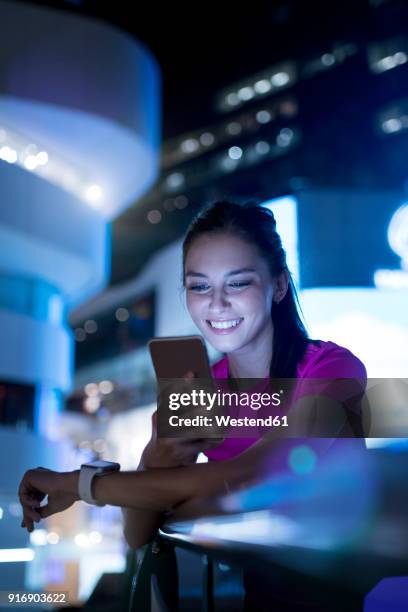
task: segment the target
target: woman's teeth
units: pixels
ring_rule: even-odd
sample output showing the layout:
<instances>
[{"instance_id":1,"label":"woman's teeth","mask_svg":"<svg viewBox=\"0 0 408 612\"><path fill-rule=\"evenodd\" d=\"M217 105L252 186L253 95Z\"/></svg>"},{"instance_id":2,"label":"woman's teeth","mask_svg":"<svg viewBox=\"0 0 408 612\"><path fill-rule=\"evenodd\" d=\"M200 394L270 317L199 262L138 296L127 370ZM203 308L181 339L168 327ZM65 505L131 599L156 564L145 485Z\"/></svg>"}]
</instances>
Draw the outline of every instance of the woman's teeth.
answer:
<instances>
[{"instance_id":1,"label":"woman's teeth","mask_svg":"<svg viewBox=\"0 0 408 612\"><path fill-rule=\"evenodd\" d=\"M238 325L238 324L244 319L240 318L238 319L227 321L209 321L211 327L218 329L226 329L234 327Z\"/></svg>"}]
</instances>

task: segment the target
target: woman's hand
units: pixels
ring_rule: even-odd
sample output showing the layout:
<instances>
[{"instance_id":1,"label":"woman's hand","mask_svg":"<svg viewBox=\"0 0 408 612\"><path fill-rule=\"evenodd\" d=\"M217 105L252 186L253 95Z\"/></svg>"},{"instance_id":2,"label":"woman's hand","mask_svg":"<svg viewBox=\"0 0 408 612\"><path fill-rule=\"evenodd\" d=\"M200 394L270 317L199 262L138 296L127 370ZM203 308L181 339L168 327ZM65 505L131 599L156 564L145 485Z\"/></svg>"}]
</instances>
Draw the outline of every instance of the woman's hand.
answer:
<instances>
[{"instance_id":1,"label":"woman's hand","mask_svg":"<svg viewBox=\"0 0 408 612\"><path fill-rule=\"evenodd\" d=\"M157 438L157 410L152 414L152 435L142 454L141 463L143 468L147 469L165 467L177 467L189 465L195 463L199 453L220 443L219 439L213 441L209 439L161 438Z\"/></svg>"},{"instance_id":2,"label":"woman's hand","mask_svg":"<svg viewBox=\"0 0 408 612\"><path fill-rule=\"evenodd\" d=\"M203 438L198 439L169 437L170 438L158 437L157 432L157 409L152 416L152 435L142 454L141 467L145 468L176 467L185 466L195 463L199 453L220 443L220 439L214 439L214 440ZM182 378L187 381L193 379L195 376L193 372L187 372ZM167 386L164 395L166 398L170 392ZM177 391L180 392L180 382L177 386Z\"/></svg>"},{"instance_id":3,"label":"woman's hand","mask_svg":"<svg viewBox=\"0 0 408 612\"><path fill-rule=\"evenodd\" d=\"M27 528L28 532L33 531L34 527L33 523L68 508L76 501L80 500L77 490L77 482L79 470L72 472L56 472L39 466L38 468L29 470L25 473L20 483L18 491L20 501L23 511L23 519L21 526ZM41 502L48 496L46 505L40 506Z\"/></svg>"}]
</instances>

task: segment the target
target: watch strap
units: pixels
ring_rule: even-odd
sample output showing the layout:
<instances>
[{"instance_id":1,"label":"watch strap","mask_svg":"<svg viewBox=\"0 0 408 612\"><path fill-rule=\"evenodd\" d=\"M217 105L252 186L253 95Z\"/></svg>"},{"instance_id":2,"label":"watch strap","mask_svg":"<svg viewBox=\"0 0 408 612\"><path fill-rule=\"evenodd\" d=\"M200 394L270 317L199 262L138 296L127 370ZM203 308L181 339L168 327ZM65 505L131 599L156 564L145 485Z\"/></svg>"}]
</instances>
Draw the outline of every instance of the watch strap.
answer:
<instances>
[{"instance_id":1,"label":"watch strap","mask_svg":"<svg viewBox=\"0 0 408 612\"><path fill-rule=\"evenodd\" d=\"M104 506L105 504L100 503L95 500L92 494L92 484L94 477L107 473L101 468L97 468L85 465L82 465L80 471L78 485L78 494L81 499L89 504L100 506Z\"/></svg>"}]
</instances>

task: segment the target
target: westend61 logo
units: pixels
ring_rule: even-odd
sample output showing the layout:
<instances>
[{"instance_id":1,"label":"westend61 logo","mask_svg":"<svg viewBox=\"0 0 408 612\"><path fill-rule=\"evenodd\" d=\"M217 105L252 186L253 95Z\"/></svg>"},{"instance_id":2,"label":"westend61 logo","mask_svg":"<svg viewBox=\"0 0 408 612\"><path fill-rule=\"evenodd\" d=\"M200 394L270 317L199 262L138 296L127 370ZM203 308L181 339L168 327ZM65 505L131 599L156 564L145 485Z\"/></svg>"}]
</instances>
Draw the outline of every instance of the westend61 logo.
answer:
<instances>
[{"instance_id":1,"label":"westend61 logo","mask_svg":"<svg viewBox=\"0 0 408 612\"><path fill-rule=\"evenodd\" d=\"M169 393L169 409L174 411L178 410L182 407L201 407L209 411L216 407L235 406L248 407L256 411L263 407L280 406L281 402L281 392L271 394L267 393L227 392L223 392L218 389L216 392L207 392L202 389L198 390L194 389L189 392L179 393Z\"/></svg>"}]
</instances>

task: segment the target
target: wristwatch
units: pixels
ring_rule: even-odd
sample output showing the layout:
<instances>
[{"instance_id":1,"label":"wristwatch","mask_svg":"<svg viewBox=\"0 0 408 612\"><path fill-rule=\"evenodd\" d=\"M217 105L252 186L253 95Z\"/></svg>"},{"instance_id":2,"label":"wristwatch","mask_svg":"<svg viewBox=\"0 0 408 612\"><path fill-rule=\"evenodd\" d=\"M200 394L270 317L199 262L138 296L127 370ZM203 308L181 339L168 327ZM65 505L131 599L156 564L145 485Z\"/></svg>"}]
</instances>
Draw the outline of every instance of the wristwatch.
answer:
<instances>
[{"instance_id":1,"label":"wristwatch","mask_svg":"<svg viewBox=\"0 0 408 612\"><path fill-rule=\"evenodd\" d=\"M95 476L102 476L120 469L120 463L98 460L91 462L82 464L80 468L78 487L78 492L80 499L90 504L100 506L104 506L105 504L96 502L92 494L92 482Z\"/></svg>"}]
</instances>

